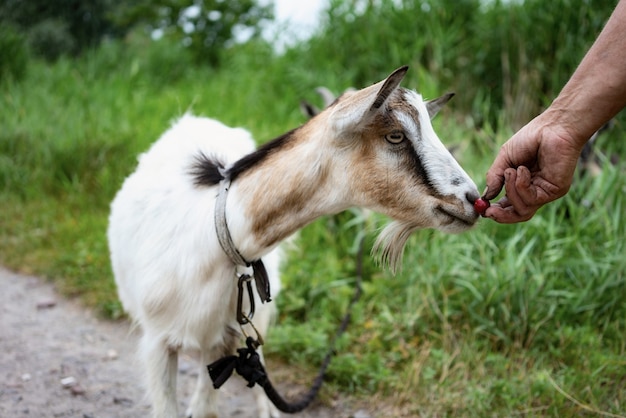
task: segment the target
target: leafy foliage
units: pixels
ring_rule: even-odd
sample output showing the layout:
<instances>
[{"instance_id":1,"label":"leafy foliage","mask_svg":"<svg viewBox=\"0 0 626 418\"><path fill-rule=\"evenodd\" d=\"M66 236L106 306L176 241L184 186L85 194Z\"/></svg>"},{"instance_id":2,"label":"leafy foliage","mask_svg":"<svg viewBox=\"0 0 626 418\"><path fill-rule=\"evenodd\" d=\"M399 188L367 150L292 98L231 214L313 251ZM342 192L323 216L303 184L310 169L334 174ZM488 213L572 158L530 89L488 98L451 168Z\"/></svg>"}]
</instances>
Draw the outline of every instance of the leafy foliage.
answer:
<instances>
[{"instance_id":1,"label":"leafy foliage","mask_svg":"<svg viewBox=\"0 0 626 418\"><path fill-rule=\"evenodd\" d=\"M126 0L121 1L105 0L61 0L53 2L38 0L21 1L17 0L7 0L0 4L0 22L13 24L27 35L33 52L49 60L54 60L64 54L75 55L97 45L104 39L116 38L140 27L154 34L172 38L191 50L197 61L215 66L219 63L220 51L236 41L245 41L259 36L263 22L273 19L272 4L260 5L254 0L197 0L192 3L181 0L138 1Z\"/></svg>"},{"instance_id":2,"label":"leafy foliage","mask_svg":"<svg viewBox=\"0 0 626 418\"><path fill-rule=\"evenodd\" d=\"M52 2L44 0L31 0L27 1L13 0L5 0L0 5L0 23L5 24L10 23L21 29L25 33L29 34L31 48L45 58L53 60L64 54L76 54L89 47L97 45L104 36L115 34L115 28L108 14L115 4L114 0L60 0Z\"/></svg>"},{"instance_id":3,"label":"leafy foliage","mask_svg":"<svg viewBox=\"0 0 626 418\"><path fill-rule=\"evenodd\" d=\"M19 80L25 77L29 58L29 53L26 40L24 35L11 25L2 25L0 28L0 85L6 80L10 79L15 80Z\"/></svg>"},{"instance_id":4,"label":"leafy foliage","mask_svg":"<svg viewBox=\"0 0 626 418\"><path fill-rule=\"evenodd\" d=\"M296 52L304 54L302 59L314 67L320 56L332 57L333 72L343 72L358 86L385 76L391 67L407 64L435 77L439 85L459 93L454 102L471 116L475 126L481 127L486 123L499 123L500 111L504 109L504 123L515 128L536 114L560 89L574 69L614 8L615 0L555 0L548 3L538 0L515 1L443 0L438 1L416 0L345 1L333 0L327 14L323 29L307 44L308 48ZM432 81L422 76L414 81L425 91L423 84ZM484 108L485 101L492 105L488 110Z\"/></svg>"},{"instance_id":5,"label":"leafy foliage","mask_svg":"<svg viewBox=\"0 0 626 418\"><path fill-rule=\"evenodd\" d=\"M237 0L233 1L213 0L196 0L190 5L188 1L176 0L161 0L157 2L145 0L130 4L118 12L118 20L126 26L135 26L141 23L145 24L148 30L161 36L174 38L190 49L198 62L207 63L213 66L218 65L220 58L220 51L234 42L238 36L248 40L259 35L262 21L273 19L271 4L262 6L253 0Z\"/></svg>"}]
</instances>

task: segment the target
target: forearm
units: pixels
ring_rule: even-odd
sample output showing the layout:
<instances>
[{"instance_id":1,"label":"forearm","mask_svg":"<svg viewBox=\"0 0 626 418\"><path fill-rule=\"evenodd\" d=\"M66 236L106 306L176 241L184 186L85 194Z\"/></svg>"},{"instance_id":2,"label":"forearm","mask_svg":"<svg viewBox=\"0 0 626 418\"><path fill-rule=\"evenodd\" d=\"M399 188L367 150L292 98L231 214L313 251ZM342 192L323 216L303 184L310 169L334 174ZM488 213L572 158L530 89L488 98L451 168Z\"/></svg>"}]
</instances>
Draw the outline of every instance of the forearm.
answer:
<instances>
[{"instance_id":1,"label":"forearm","mask_svg":"<svg viewBox=\"0 0 626 418\"><path fill-rule=\"evenodd\" d=\"M546 111L546 118L551 119L549 123L556 123L569 132L572 137L581 148L591 135L626 106L626 0L621 0L603 30L557 98Z\"/></svg>"}]
</instances>

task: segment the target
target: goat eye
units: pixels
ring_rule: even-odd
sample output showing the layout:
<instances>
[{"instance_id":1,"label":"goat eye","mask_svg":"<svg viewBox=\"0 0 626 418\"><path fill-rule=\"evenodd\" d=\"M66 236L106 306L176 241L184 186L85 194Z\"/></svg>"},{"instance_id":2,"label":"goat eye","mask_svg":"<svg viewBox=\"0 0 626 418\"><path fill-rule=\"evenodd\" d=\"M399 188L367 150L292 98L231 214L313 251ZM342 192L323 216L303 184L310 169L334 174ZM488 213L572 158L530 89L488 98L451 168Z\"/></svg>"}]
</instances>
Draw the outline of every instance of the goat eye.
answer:
<instances>
[{"instance_id":1,"label":"goat eye","mask_svg":"<svg viewBox=\"0 0 626 418\"><path fill-rule=\"evenodd\" d=\"M385 135L385 140L390 143L393 144L398 144L404 140L405 136L406 135L402 132L393 132Z\"/></svg>"}]
</instances>

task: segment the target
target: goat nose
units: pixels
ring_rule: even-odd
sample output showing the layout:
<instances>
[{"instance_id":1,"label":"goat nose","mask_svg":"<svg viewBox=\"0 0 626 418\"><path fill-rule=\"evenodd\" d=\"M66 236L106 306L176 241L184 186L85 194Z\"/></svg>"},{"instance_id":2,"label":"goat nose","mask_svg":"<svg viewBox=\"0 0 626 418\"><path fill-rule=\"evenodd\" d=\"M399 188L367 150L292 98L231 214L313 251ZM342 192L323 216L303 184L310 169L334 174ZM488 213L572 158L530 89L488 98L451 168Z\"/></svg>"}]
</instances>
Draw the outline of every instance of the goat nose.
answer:
<instances>
[{"instance_id":1,"label":"goat nose","mask_svg":"<svg viewBox=\"0 0 626 418\"><path fill-rule=\"evenodd\" d=\"M475 201L480 198L479 194L475 191L471 191L473 192L467 192L465 196L468 202L469 202L473 205Z\"/></svg>"}]
</instances>

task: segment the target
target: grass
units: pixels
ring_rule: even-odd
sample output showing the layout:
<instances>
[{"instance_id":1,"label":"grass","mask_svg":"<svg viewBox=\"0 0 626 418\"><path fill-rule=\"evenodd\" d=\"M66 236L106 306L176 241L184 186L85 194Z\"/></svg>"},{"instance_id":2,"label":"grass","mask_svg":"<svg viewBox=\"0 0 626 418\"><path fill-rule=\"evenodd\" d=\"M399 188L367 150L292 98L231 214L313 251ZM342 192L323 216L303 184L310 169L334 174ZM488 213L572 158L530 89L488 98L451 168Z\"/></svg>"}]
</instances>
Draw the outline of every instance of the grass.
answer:
<instances>
[{"instance_id":1,"label":"grass","mask_svg":"<svg viewBox=\"0 0 626 418\"><path fill-rule=\"evenodd\" d=\"M625 278L622 209L615 210L606 194L622 176L618 170L609 170L605 178L582 180L580 186L591 190L590 198L597 198L592 209L577 204L574 191L562 203L546 208L529 224L505 227L484 222L475 231L453 237L430 231L418 231L411 240L400 277L390 277L369 263L363 298L353 314L353 324L329 372L334 384L343 390L373 392L393 399L398 408L392 416L486 416L491 415L572 416L590 409L619 412L624 410L624 310ZM354 260L347 250L357 233L341 228L349 219L324 221L304 229L295 258L299 261L285 267L285 287L279 300L281 323L272 335L278 342L267 347L271 350L298 362L321 363L321 356L351 294L354 272ZM588 408L582 408L561 394L561 390L580 400ZM602 385L590 384L601 378Z\"/></svg>"},{"instance_id":2,"label":"grass","mask_svg":"<svg viewBox=\"0 0 626 418\"><path fill-rule=\"evenodd\" d=\"M417 231L409 242L401 273L394 277L366 257L363 297L354 309L352 326L339 342L326 391L366 398L385 416L593 416L600 410L609 416L626 415L626 247L625 163L614 166L606 163L598 176L579 178L568 196L544 208L531 222L504 227L485 220L473 231L460 235L446 235L433 231ZM66 295L75 296L107 317L118 318L123 314L114 290L105 238L109 202L141 152L179 115L190 109L251 130L263 142L303 122L297 106L302 97L316 102L314 91L321 80L337 92L352 84L347 74L280 61L259 45L248 45L225 57L227 72L189 66L185 52L175 47L154 48L139 36L124 43L110 43L78 60L63 59L52 65L31 62L26 80L1 84L0 109L0 264L52 279ZM284 289L277 299L281 313L265 351L272 357L311 373L320 362L349 301L354 286L356 242L365 233L367 249L386 220L377 216L366 218L358 210L322 218L302 230L283 270ZM479 184L497 149L510 132L485 125L479 130L454 108L444 110L434 123L443 141L455 147L461 163ZM433 76L417 67L409 85L429 83L429 95L441 93ZM598 147L610 153L623 151L615 138L624 132L620 124ZM487 102L473 106L491 107Z\"/></svg>"}]
</instances>

